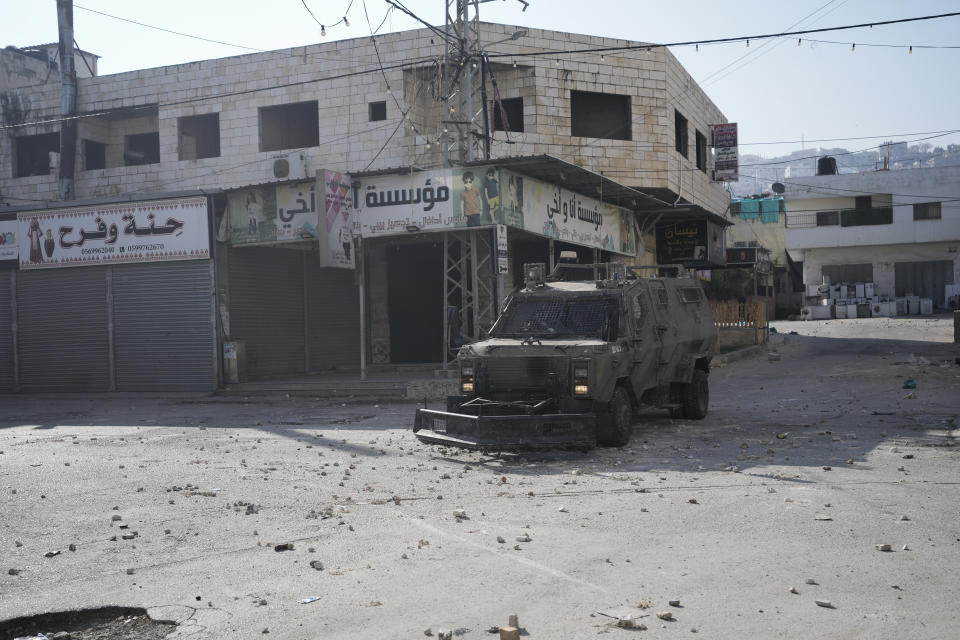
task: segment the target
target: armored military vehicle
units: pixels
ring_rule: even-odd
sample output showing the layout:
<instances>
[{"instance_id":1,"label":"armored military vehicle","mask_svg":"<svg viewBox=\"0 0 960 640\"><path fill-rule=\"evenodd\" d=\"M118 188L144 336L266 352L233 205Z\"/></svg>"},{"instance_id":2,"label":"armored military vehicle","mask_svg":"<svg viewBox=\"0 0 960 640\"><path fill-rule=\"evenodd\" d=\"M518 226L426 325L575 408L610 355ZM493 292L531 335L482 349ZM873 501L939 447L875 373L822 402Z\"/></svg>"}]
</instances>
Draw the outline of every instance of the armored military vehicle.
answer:
<instances>
[{"instance_id":1,"label":"armored military vehicle","mask_svg":"<svg viewBox=\"0 0 960 640\"><path fill-rule=\"evenodd\" d=\"M607 263L586 265L560 265L548 276L544 264L525 265L525 287L513 294L485 340L463 346L458 353L460 395L448 397L446 410L418 409L413 430L421 441L473 448L504 449L539 447L565 447L622 446L630 440L634 412L644 405L668 409L672 416L695 420L704 418L708 411L710 363L718 340L711 310L698 279L681 274L679 268L659 266L644 268Z\"/></svg>"}]
</instances>

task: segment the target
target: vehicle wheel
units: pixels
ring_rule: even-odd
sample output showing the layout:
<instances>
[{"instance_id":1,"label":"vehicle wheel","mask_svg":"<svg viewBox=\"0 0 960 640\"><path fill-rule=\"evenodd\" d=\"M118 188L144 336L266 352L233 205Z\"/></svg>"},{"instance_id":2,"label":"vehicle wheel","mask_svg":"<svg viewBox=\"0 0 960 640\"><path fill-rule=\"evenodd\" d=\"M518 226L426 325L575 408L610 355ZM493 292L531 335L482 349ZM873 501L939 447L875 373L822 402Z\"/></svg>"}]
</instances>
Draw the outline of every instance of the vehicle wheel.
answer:
<instances>
[{"instance_id":1,"label":"vehicle wheel","mask_svg":"<svg viewBox=\"0 0 960 640\"><path fill-rule=\"evenodd\" d=\"M626 390L622 387L616 387L612 400L598 420L598 445L616 447L627 445L632 434L632 410L630 398Z\"/></svg>"},{"instance_id":2,"label":"vehicle wheel","mask_svg":"<svg viewBox=\"0 0 960 640\"><path fill-rule=\"evenodd\" d=\"M684 414L687 419L699 420L704 418L707 414L709 401L709 391L708 378L707 373L699 369L695 369L690 383L685 386L683 393L683 408Z\"/></svg>"},{"instance_id":3,"label":"vehicle wheel","mask_svg":"<svg viewBox=\"0 0 960 640\"><path fill-rule=\"evenodd\" d=\"M670 418L675 419L681 419L685 417L685 410L683 406L668 409Z\"/></svg>"}]
</instances>

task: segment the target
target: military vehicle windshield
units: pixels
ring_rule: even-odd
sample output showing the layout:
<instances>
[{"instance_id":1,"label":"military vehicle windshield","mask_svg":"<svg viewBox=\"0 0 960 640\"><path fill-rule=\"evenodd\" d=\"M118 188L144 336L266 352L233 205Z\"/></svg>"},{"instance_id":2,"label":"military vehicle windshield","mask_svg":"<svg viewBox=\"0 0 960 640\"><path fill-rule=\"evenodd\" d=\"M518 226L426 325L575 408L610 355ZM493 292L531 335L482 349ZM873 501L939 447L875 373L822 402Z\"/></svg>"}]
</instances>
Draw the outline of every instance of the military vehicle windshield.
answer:
<instances>
[{"instance_id":1,"label":"military vehicle windshield","mask_svg":"<svg viewBox=\"0 0 960 640\"><path fill-rule=\"evenodd\" d=\"M505 311L491 335L495 337L534 337L539 338L562 337L586 337L610 340L617 338L619 326L619 300L613 297L588 296L570 299L558 298L515 298Z\"/></svg>"}]
</instances>

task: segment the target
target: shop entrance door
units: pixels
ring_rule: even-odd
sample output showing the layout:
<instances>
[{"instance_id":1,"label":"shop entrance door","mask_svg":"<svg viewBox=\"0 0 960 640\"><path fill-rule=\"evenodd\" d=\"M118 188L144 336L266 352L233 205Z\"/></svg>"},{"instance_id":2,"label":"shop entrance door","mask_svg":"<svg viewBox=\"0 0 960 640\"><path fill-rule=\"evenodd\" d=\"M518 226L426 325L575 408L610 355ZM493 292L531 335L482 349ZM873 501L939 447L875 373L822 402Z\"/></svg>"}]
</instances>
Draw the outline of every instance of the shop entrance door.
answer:
<instances>
[{"instance_id":1,"label":"shop entrance door","mask_svg":"<svg viewBox=\"0 0 960 640\"><path fill-rule=\"evenodd\" d=\"M443 244L436 242L387 246L388 298L388 309L390 330L391 362L395 364L418 363L438 363L442 361L443 311Z\"/></svg>"}]
</instances>

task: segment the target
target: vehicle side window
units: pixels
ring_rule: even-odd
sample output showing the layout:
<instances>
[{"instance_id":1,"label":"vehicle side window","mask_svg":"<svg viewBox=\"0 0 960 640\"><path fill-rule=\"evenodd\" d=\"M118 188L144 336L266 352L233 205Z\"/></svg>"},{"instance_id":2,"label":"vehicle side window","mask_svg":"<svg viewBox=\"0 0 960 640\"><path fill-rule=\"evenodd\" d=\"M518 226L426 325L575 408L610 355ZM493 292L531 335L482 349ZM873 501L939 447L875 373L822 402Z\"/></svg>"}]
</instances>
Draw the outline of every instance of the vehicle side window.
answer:
<instances>
[{"instance_id":1,"label":"vehicle side window","mask_svg":"<svg viewBox=\"0 0 960 640\"><path fill-rule=\"evenodd\" d=\"M693 287L679 288L680 299L686 303L691 303L700 302L703 298L701 289Z\"/></svg>"}]
</instances>

